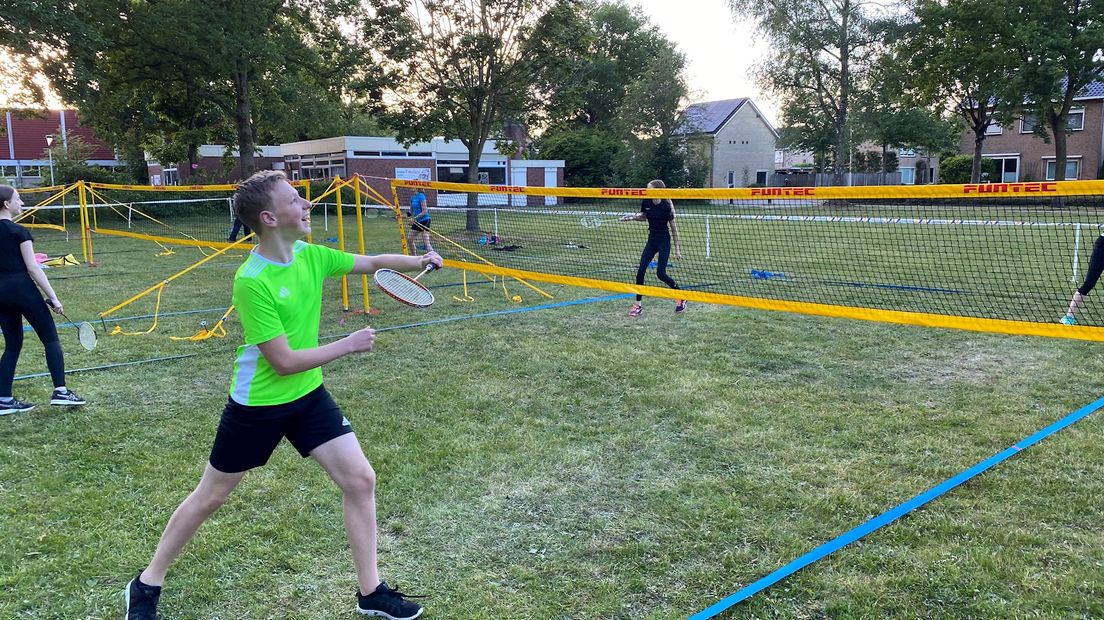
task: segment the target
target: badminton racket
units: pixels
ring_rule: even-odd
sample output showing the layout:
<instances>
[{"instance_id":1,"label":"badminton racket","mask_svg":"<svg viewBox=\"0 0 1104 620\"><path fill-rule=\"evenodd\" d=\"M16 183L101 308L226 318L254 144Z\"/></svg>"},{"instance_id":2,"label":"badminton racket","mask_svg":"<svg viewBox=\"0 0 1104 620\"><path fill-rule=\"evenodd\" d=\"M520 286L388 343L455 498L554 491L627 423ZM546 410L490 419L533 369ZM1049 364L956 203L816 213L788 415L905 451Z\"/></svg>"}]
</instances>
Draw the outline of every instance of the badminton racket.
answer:
<instances>
[{"instance_id":1,"label":"badminton racket","mask_svg":"<svg viewBox=\"0 0 1104 620\"><path fill-rule=\"evenodd\" d=\"M96 348L97 344L97 335L94 327L90 322L84 321L77 323L73 322L65 313L59 310L59 312L67 322L76 327L79 342L85 349L90 351ZM47 299L47 305L53 306Z\"/></svg>"},{"instance_id":2,"label":"badminton racket","mask_svg":"<svg viewBox=\"0 0 1104 620\"><path fill-rule=\"evenodd\" d=\"M417 280L431 270L438 268L430 262L418 276L412 277L397 271L385 268L376 271L373 278L379 289L400 303L413 307L424 308L433 304L435 299L432 293L422 284Z\"/></svg>"}]
</instances>

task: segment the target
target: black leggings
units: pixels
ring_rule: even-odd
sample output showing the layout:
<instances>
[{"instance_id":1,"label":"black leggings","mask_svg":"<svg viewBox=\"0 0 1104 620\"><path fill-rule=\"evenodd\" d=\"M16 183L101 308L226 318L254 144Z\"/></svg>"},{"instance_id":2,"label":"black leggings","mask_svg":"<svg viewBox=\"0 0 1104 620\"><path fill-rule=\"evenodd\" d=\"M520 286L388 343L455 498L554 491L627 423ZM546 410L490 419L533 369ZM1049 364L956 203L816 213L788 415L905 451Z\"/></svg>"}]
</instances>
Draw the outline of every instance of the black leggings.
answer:
<instances>
[{"instance_id":1,"label":"black leggings","mask_svg":"<svg viewBox=\"0 0 1104 620\"><path fill-rule=\"evenodd\" d=\"M656 275L662 281L673 289L679 289L678 284L666 273L671 247L671 239L667 236L658 236L649 235L648 239L641 255L636 278L636 284L640 285L644 283L645 274L652 259L658 252L658 258ZM636 301L641 301L643 295L637 294Z\"/></svg>"},{"instance_id":2,"label":"black leggings","mask_svg":"<svg viewBox=\"0 0 1104 620\"><path fill-rule=\"evenodd\" d=\"M22 348L24 338L22 318L26 318L44 346L47 364L55 388L65 385L63 352L49 307L30 278L25 275L15 276L0 276L0 328L3 334L5 346L0 362L0 397L12 396L12 389L16 365Z\"/></svg>"},{"instance_id":3,"label":"black leggings","mask_svg":"<svg viewBox=\"0 0 1104 620\"><path fill-rule=\"evenodd\" d=\"M1088 295L1096 285L1104 269L1104 236L1099 236L1095 242L1088 269L1086 273L1085 279L1078 291L1082 296Z\"/></svg>"}]
</instances>

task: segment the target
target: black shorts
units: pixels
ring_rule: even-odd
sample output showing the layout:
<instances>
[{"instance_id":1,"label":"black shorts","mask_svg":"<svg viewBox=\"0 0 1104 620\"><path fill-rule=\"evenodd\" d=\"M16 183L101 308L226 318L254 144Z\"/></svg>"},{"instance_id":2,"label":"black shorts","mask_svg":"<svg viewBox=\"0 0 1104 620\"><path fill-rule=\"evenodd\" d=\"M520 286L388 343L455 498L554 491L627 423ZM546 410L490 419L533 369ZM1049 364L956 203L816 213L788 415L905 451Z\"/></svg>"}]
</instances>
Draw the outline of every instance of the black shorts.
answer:
<instances>
[{"instance_id":1,"label":"black shorts","mask_svg":"<svg viewBox=\"0 0 1104 620\"><path fill-rule=\"evenodd\" d=\"M311 451L330 440L353 431L350 424L323 385L290 403L265 406L246 406L229 399L221 417L209 460L214 468L225 473L242 472L265 464L282 438L286 437L305 459Z\"/></svg>"},{"instance_id":2,"label":"black shorts","mask_svg":"<svg viewBox=\"0 0 1104 620\"><path fill-rule=\"evenodd\" d=\"M430 229L431 220L427 220L423 222L412 221L411 226L411 230L422 232L425 231L429 231Z\"/></svg>"}]
</instances>

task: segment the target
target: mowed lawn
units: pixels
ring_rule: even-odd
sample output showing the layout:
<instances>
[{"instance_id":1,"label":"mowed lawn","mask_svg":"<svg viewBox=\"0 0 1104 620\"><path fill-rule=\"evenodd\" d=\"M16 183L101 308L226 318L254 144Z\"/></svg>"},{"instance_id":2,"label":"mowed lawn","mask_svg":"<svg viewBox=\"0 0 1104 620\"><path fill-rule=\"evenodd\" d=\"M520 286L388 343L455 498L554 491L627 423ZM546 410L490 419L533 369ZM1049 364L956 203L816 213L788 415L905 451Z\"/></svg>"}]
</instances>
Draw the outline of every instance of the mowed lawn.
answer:
<instances>
[{"instance_id":1,"label":"mowed lawn","mask_svg":"<svg viewBox=\"0 0 1104 620\"><path fill-rule=\"evenodd\" d=\"M406 592L426 595L427 618L684 618L823 543L1008 447L1101 395L1102 348L1092 343L916 328L693 304L686 315L674 316L671 300L646 300L642 318L625 317L630 300L592 291L539 285L554 296L550 301L511 281L507 292L470 275L471 302L457 302L459 274L449 271L427 276L439 301L425 312L403 308L371 290L379 315L341 313L336 283L328 287L321 333L332 337L369 324L381 328L375 352L342 359L326 367L327 386L343 406L379 476L382 577ZM0 420L0 618L120 618L123 585L146 563L171 512L198 481L223 403L240 326L230 318L227 338L171 342L213 323L229 303L230 280L240 255L211 262L165 287L157 330L143 336L107 336L93 353L80 350L72 329L62 332L70 369L181 355L190 357L73 374L70 384L91 403L78 411L42 407ZM781 582L726 614L735 618L1104 618L1102 419L1093 415L919 510ZM284 444L201 530L169 574L161 608L162 618L352 618L356 582L343 532L340 495L319 467ZM71 318L89 318L202 257L195 249L157 257L157 247L126 240L103 244L100 266L50 271ZM44 371L40 345L28 334L19 374ZM40 403L49 395L47 379L17 380L15 394ZM154 314L152 295L118 313L122 316ZM117 322L127 331L146 331L152 318ZM541 308L545 304L588 298L594 302Z\"/></svg>"}]
</instances>

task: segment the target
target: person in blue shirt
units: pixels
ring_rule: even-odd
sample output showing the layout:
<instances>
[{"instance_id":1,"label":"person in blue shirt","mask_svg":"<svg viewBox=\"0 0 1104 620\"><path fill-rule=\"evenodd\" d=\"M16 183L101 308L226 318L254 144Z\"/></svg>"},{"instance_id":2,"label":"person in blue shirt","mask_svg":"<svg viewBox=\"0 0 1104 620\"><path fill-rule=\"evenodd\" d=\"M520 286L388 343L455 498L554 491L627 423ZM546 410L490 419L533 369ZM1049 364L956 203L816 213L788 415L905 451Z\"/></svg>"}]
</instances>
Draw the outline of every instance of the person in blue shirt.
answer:
<instances>
[{"instance_id":1,"label":"person in blue shirt","mask_svg":"<svg viewBox=\"0 0 1104 620\"><path fill-rule=\"evenodd\" d=\"M425 193L419 188L411 200L410 213L412 220L411 227L411 239L412 251L417 251L417 246L415 234L419 233L424 244L426 253L434 251L430 241L430 232L431 218L429 213Z\"/></svg>"}]
</instances>

